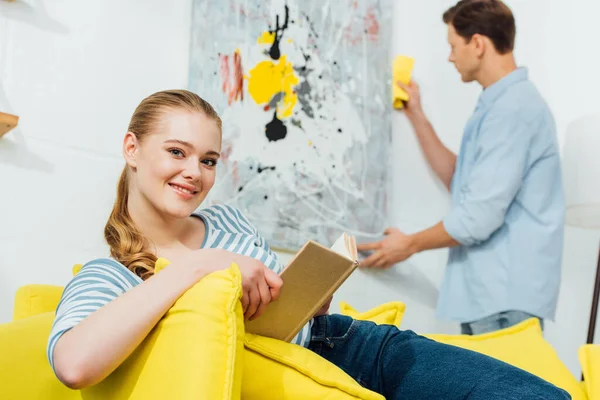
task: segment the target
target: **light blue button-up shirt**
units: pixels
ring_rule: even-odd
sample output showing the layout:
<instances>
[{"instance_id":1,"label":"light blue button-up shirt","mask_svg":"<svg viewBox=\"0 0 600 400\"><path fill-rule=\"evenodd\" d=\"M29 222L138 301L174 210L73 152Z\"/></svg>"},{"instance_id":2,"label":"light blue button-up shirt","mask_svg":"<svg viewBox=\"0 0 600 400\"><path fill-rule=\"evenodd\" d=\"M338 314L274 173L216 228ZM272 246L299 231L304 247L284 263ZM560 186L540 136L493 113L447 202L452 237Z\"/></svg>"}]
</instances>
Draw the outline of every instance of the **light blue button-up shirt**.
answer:
<instances>
[{"instance_id":1,"label":"light blue button-up shirt","mask_svg":"<svg viewBox=\"0 0 600 400\"><path fill-rule=\"evenodd\" d=\"M461 246L450 249L448 264L438 303L438 314L440 318L469 322L503 311L520 310L547 319L554 319L559 290L563 244L564 198L555 124L550 109L529 79L527 69L520 68L485 89L481 95L474 113L466 126L451 185L452 199L451 211L443 220L444 228Z\"/></svg>"}]
</instances>

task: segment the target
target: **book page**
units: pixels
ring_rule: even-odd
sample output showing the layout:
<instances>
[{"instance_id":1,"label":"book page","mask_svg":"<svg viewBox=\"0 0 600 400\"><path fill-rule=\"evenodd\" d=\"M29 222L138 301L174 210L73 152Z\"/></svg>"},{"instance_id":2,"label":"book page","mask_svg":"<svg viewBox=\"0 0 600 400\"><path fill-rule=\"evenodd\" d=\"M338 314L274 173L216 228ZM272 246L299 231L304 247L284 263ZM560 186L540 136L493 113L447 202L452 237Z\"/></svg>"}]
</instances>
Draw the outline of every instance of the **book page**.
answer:
<instances>
[{"instance_id":1,"label":"book page","mask_svg":"<svg viewBox=\"0 0 600 400\"><path fill-rule=\"evenodd\" d=\"M345 257L352 261L356 261L357 259L356 243L354 238L348 235L344 232L335 242L330 249Z\"/></svg>"}]
</instances>

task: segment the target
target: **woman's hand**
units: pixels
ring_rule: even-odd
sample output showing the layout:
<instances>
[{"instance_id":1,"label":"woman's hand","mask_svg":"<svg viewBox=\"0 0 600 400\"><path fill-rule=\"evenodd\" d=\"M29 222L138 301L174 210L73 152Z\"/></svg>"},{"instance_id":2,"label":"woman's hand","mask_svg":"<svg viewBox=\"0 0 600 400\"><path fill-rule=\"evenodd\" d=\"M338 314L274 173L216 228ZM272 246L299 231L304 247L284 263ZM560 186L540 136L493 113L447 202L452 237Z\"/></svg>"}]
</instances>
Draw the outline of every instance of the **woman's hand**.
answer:
<instances>
[{"instance_id":1,"label":"woman's hand","mask_svg":"<svg viewBox=\"0 0 600 400\"><path fill-rule=\"evenodd\" d=\"M278 298L282 284L281 278L261 262L251 257L238 254L222 249L202 249L191 252L187 255L185 260L181 260L183 264L191 267L198 268L202 276L215 271L228 268L232 263L236 263L240 270L242 277L242 287L243 295L241 300L245 318L251 320L260 316L264 311L267 305ZM164 255L167 259L171 260L168 255ZM174 259L173 263L178 260Z\"/></svg>"},{"instance_id":2,"label":"woman's hand","mask_svg":"<svg viewBox=\"0 0 600 400\"><path fill-rule=\"evenodd\" d=\"M321 307L315 314L314 317L320 316L323 315L327 315L330 307L333 297L332 295Z\"/></svg>"},{"instance_id":3,"label":"woman's hand","mask_svg":"<svg viewBox=\"0 0 600 400\"><path fill-rule=\"evenodd\" d=\"M237 262L242 274L242 286L243 290L242 305L245 319L253 320L259 317L264 311L267 305L278 298L283 283L279 275L272 271L259 261L253 258L244 256L239 256L246 259Z\"/></svg>"}]
</instances>

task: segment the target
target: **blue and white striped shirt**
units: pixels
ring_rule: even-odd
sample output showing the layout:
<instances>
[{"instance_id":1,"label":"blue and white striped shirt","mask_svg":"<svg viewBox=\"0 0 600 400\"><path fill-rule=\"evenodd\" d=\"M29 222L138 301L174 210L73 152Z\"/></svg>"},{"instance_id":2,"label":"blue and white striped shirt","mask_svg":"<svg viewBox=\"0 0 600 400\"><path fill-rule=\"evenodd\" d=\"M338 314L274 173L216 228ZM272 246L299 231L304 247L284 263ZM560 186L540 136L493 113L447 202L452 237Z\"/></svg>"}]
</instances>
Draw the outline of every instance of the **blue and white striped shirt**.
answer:
<instances>
[{"instance_id":1,"label":"blue and white striped shirt","mask_svg":"<svg viewBox=\"0 0 600 400\"><path fill-rule=\"evenodd\" d=\"M47 348L47 355L53 369L53 355L55 346L59 338L67 331L75 326L89 315L127 291L142 283L141 279L122 264L110 258L99 258L86 263L79 272L66 286L63 293L57 309ZM255 258L277 273L281 272L283 267L277 256L269 247L265 239L260 235L255 227L235 208L225 205L216 205L201 209L193 214L204 220L206 231L202 248L218 248ZM310 341L310 322L299 333L291 342L306 347Z\"/></svg>"}]
</instances>

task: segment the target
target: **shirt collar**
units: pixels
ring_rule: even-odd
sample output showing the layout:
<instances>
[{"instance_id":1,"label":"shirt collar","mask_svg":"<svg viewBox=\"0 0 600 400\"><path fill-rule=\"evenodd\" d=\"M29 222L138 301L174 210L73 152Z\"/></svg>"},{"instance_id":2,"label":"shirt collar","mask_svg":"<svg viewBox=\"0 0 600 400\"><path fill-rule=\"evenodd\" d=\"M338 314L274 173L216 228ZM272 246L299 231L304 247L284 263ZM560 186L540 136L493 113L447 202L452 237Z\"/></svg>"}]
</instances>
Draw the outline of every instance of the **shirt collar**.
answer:
<instances>
[{"instance_id":1,"label":"shirt collar","mask_svg":"<svg viewBox=\"0 0 600 400\"><path fill-rule=\"evenodd\" d=\"M514 84L524 81L528 80L528 70L524 67L520 67L515 70L491 85L488 88L484 89L480 96L478 101L479 105L483 105L488 106L492 104L506 89Z\"/></svg>"}]
</instances>

